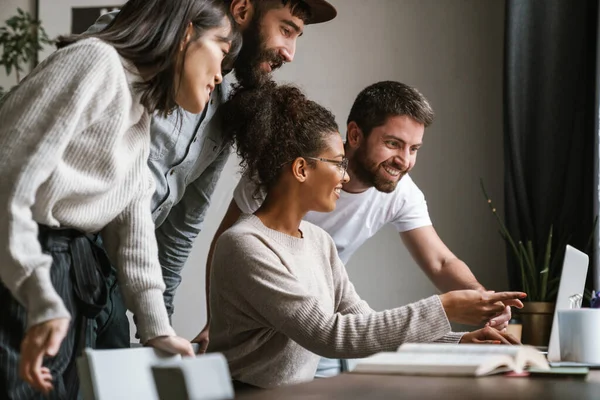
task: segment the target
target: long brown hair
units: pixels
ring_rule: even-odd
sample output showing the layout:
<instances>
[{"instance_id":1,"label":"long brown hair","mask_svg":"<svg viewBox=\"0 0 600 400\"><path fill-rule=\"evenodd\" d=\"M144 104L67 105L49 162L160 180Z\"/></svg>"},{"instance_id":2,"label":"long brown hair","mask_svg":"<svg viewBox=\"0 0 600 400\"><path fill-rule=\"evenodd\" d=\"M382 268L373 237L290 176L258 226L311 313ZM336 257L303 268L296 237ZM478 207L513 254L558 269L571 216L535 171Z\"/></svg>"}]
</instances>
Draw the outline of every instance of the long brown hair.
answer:
<instances>
[{"instance_id":1,"label":"long brown hair","mask_svg":"<svg viewBox=\"0 0 600 400\"><path fill-rule=\"evenodd\" d=\"M222 0L129 0L121 9L112 22L100 32L88 32L78 35L63 36L58 39L57 47L61 48L82 39L93 37L98 38L113 46L122 57L131 61L138 69L152 71L152 77L146 81L137 83L135 87L141 94L141 102L150 112L157 111L161 114L166 115L177 107L175 100L177 87L174 83L176 73L177 57L188 26L192 24L195 31L194 41L201 37L209 30L223 26L224 21L229 20L231 27L231 34L222 40L231 41L232 45L224 64L231 64L231 59L236 57L241 45L241 37L229 12Z\"/></svg>"}]
</instances>

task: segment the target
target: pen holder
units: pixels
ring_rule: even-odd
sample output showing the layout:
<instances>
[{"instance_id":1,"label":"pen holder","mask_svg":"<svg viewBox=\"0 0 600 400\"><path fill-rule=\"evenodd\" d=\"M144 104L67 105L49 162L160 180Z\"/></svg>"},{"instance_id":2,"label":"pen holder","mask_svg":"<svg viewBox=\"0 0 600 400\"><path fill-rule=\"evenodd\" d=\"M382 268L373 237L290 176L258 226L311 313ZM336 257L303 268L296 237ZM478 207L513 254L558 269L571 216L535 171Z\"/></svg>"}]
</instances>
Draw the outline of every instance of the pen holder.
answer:
<instances>
[{"instance_id":1,"label":"pen holder","mask_svg":"<svg viewBox=\"0 0 600 400\"><path fill-rule=\"evenodd\" d=\"M570 361L596 364L600 364L600 309L581 308L579 309L564 309L558 311L559 337L561 361Z\"/></svg>"}]
</instances>

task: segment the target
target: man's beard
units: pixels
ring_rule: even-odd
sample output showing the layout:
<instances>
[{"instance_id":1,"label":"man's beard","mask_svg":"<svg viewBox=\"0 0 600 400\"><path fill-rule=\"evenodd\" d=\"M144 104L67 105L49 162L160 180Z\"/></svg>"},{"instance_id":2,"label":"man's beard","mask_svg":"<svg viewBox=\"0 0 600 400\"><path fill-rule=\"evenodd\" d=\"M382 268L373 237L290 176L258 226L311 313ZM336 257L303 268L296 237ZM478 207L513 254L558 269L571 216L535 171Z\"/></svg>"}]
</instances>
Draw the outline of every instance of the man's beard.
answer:
<instances>
[{"instance_id":1,"label":"man's beard","mask_svg":"<svg viewBox=\"0 0 600 400\"><path fill-rule=\"evenodd\" d=\"M239 84L246 88L258 87L271 79L271 73L263 70L260 65L266 61L270 64L273 71L283 66L284 60L280 54L275 50L270 50L265 48L266 39L261 34L259 21L261 17L257 14L246 30L243 33L243 44L238 56L234 64L235 74Z\"/></svg>"},{"instance_id":2,"label":"man's beard","mask_svg":"<svg viewBox=\"0 0 600 400\"><path fill-rule=\"evenodd\" d=\"M401 172L397 179L392 180L382 177L379 170L382 168L381 164L374 163L369 161L364 151L360 147L355 156L350 164L350 167L354 175L353 179L356 179L364 184L374 187L380 192L389 193L394 191L398 183L407 172L407 171Z\"/></svg>"}]
</instances>

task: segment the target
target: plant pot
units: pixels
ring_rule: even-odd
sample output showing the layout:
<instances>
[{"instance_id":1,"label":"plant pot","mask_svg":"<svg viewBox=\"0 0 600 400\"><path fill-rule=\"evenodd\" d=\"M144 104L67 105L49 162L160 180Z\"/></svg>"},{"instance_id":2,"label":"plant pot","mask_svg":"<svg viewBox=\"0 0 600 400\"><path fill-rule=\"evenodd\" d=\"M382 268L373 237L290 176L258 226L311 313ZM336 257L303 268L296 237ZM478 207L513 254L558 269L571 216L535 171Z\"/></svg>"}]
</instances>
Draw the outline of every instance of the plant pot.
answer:
<instances>
[{"instance_id":1,"label":"plant pot","mask_svg":"<svg viewBox=\"0 0 600 400\"><path fill-rule=\"evenodd\" d=\"M522 325L522 335L521 339L522 343L534 346L548 346L553 320L555 307L555 303L551 302L524 302L524 307L516 312L521 321Z\"/></svg>"}]
</instances>

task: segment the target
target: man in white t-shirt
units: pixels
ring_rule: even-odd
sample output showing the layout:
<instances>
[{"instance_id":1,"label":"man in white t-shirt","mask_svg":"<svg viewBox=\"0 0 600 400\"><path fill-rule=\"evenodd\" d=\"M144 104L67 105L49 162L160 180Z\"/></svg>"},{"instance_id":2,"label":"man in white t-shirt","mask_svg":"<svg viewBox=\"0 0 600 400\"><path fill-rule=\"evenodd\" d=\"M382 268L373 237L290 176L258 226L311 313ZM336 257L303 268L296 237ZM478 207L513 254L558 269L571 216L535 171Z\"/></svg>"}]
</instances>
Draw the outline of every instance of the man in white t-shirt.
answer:
<instances>
[{"instance_id":1,"label":"man in white t-shirt","mask_svg":"<svg viewBox=\"0 0 600 400\"><path fill-rule=\"evenodd\" d=\"M404 244L418 264L441 292L463 289L477 289L485 292L484 288L476 279L466 264L455 256L442 241L432 226L424 196L408 174L415 164L418 151L421 146L425 128L433 122L433 111L424 96L415 89L398 82L384 81L365 88L357 97L348 118L345 151L349 161L348 172L350 179L344 186L334 211L329 213L310 212L305 216L306 220L319 226L330 234L336 244L341 260L346 264L354 252L368 239L373 236L386 224L392 224L398 231ZM260 207L264 196L257 192L251 180L243 176L234 192L234 198L213 240L208 258L210 263L213 247L221 233L235 223L241 213L252 213ZM323 359L316 376L327 376L336 374L339 370L339 362ZM505 328L511 316L510 307L505 307L505 312L486 322L500 331ZM210 316L207 325L194 341L206 346ZM475 307L472 312L473 319L469 322L475 325L485 321Z\"/></svg>"}]
</instances>

